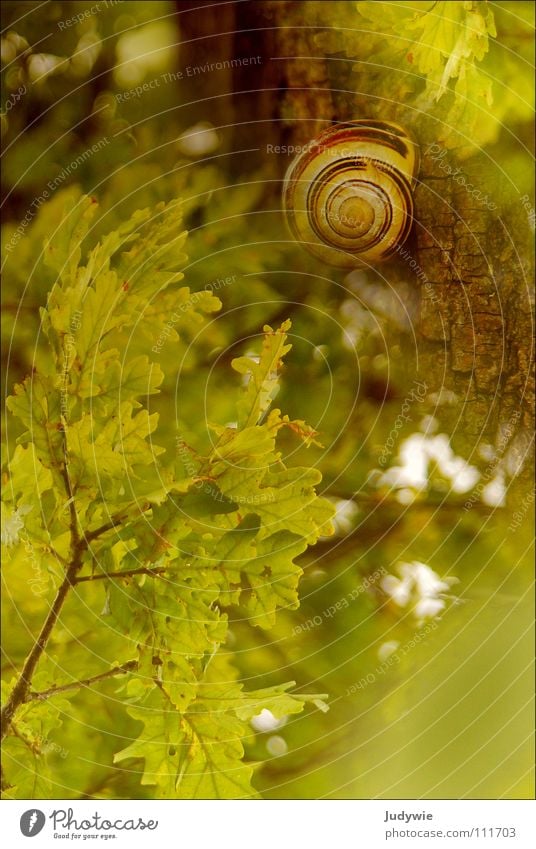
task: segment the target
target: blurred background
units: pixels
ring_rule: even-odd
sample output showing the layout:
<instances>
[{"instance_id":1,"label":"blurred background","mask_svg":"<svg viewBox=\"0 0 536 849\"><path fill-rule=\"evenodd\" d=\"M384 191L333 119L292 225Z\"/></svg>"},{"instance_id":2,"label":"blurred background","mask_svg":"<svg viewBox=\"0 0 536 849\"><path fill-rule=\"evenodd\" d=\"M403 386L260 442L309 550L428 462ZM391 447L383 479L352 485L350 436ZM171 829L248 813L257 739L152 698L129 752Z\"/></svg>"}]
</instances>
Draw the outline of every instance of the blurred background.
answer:
<instances>
[{"instance_id":1,"label":"blurred background","mask_svg":"<svg viewBox=\"0 0 536 849\"><path fill-rule=\"evenodd\" d=\"M125 2L2 3L3 321L4 390L9 394L46 352L38 314L54 281L41 256L43 241L61 218L66 201L87 192L101 204L92 243L138 208L180 196L184 205L188 260L184 283L197 292L210 285L223 304L220 313L166 341L158 357L167 377L154 407L162 413L158 443L173 447L177 430L201 452L209 438L198 422L234 420L231 359L258 346L262 326L292 318L292 351L287 358L277 406L318 429L323 447L284 445L290 464L317 465L324 477L320 490L337 505L336 534L302 556L301 609L281 614L273 631L263 632L240 620L232 623L228 650L248 690L294 679L304 691L329 693L330 712L309 711L280 722L266 711L254 721L247 757L261 763L254 782L265 798L521 798L532 797L532 510L524 432L520 441L516 407L497 433L480 432L457 442L464 398L445 391L419 365L414 329L418 306L411 268L340 272L323 266L290 240L281 211L281 182L291 157L272 148L312 137L320 126L315 112L299 114L304 102L285 99L290 68L273 31L283 25L309 27L315 56L332 58L327 79L318 71L315 86L336 93L334 119L355 90L362 96L377 83L351 31L364 21L355 3L224 3L192 13L195 3ZM505 168L518 197L527 197L524 219L533 214L530 85L533 3L494 3L499 46L489 60L501 76L474 143L487 152L486 191L499 210L513 202L499 182ZM74 699L75 713L59 728L46 730L57 798L142 798L138 769L112 766L112 756L135 725L113 698L115 683L105 682L100 693ZM42 618L42 599L26 592L24 552L7 577L4 623L10 663L20 663ZM86 655L84 640L104 640L98 651L113 660L121 645L92 632L76 605L67 608L57 647L66 642L74 665ZM9 454L20 431L10 417L3 445ZM88 609L98 610L103 601L99 588L88 590ZM146 354L156 342L141 335L136 344ZM395 56L379 63L398 79ZM29 768L28 799L40 796ZM521 260L527 265L531 257L520 234ZM401 4L422 9L434 4Z\"/></svg>"}]
</instances>

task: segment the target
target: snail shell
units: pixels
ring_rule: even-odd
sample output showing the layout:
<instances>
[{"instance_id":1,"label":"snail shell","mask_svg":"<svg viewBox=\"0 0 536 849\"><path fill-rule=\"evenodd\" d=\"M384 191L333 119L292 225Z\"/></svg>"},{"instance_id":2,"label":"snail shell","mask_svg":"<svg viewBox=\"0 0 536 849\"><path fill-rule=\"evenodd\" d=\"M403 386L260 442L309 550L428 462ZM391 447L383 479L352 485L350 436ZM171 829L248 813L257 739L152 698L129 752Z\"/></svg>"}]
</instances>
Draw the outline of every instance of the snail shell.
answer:
<instances>
[{"instance_id":1,"label":"snail shell","mask_svg":"<svg viewBox=\"0 0 536 849\"><path fill-rule=\"evenodd\" d=\"M290 230L297 241L312 254L328 264L341 267L353 267L363 264L372 264L389 259L406 239L413 223L413 205L412 194L418 170L419 158L418 148L405 131L395 124L380 121L361 120L329 128L308 145L289 167L284 181L283 202Z\"/></svg>"}]
</instances>

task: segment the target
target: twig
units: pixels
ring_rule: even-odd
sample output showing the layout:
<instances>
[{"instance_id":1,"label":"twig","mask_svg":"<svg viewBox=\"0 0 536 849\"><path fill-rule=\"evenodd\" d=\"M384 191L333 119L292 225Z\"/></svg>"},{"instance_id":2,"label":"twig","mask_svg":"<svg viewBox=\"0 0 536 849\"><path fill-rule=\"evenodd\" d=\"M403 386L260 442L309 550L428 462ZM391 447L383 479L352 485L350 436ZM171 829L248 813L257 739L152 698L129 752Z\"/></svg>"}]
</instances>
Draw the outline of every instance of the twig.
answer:
<instances>
[{"instance_id":1,"label":"twig","mask_svg":"<svg viewBox=\"0 0 536 849\"><path fill-rule=\"evenodd\" d=\"M138 668L138 660L132 660L124 664L88 678L51 688L38 692L32 692L28 693L25 701L44 700L54 696L59 693L90 685L94 683L117 675L123 675Z\"/></svg>"},{"instance_id":2,"label":"twig","mask_svg":"<svg viewBox=\"0 0 536 849\"><path fill-rule=\"evenodd\" d=\"M39 745L37 742L33 742L26 738L18 729L13 722L11 726L13 734L21 740L32 752L32 753L37 755L41 754L41 750Z\"/></svg>"},{"instance_id":3,"label":"twig","mask_svg":"<svg viewBox=\"0 0 536 849\"><path fill-rule=\"evenodd\" d=\"M81 576L75 579L74 583L76 584L84 582L88 582L113 578L120 578L143 574L151 576L158 575L167 571L169 571L169 567L163 567L153 568L141 567L136 569L109 572L86 576Z\"/></svg>"},{"instance_id":4,"label":"twig","mask_svg":"<svg viewBox=\"0 0 536 849\"><path fill-rule=\"evenodd\" d=\"M61 471L61 475L64 481L68 499L67 503L69 508L70 519L71 549L73 553L80 548L80 535L79 531L78 518L74 501L74 495L68 469L67 451L66 444L65 430L63 431L64 443L64 462Z\"/></svg>"},{"instance_id":5,"label":"twig","mask_svg":"<svg viewBox=\"0 0 536 849\"><path fill-rule=\"evenodd\" d=\"M69 565L69 563L51 544L47 544L46 547L48 550L55 558L60 563L67 569Z\"/></svg>"},{"instance_id":6,"label":"twig","mask_svg":"<svg viewBox=\"0 0 536 849\"><path fill-rule=\"evenodd\" d=\"M108 531L113 530L124 521L128 516L123 515L112 516L109 522L104 524L93 531L89 531L84 534L85 541L88 543L92 541Z\"/></svg>"}]
</instances>

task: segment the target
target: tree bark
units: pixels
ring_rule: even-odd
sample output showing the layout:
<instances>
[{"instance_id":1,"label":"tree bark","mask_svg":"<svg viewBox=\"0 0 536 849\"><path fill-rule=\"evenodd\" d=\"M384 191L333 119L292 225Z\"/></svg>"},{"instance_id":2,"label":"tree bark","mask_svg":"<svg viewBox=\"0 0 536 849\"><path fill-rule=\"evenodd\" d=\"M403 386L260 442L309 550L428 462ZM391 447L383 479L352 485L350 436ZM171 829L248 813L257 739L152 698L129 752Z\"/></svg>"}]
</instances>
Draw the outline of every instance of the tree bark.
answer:
<instances>
[{"instance_id":1,"label":"tree bark","mask_svg":"<svg viewBox=\"0 0 536 849\"><path fill-rule=\"evenodd\" d=\"M461 431L465 442L473 446L478 437L509 443L513 463L515 454L521 458L526 451L532 432L534 394L532 378L532 305L530 257L531 253L530 229L525 211L504 184L494 199L502 215L475 201L464 186L446 175L442 163L425 154L422 165L421 179L416 194L416 258L432 286L422 287L418 323L422 372L428 374L431 385L455 393L458 400L449 416L452 432ZM462 165L467 183L480 189L483 195L491 196L486 187L486 161L483 154ZM449 157L452 173L459 165L453 157Z\"/></svg>"}]
</instances>

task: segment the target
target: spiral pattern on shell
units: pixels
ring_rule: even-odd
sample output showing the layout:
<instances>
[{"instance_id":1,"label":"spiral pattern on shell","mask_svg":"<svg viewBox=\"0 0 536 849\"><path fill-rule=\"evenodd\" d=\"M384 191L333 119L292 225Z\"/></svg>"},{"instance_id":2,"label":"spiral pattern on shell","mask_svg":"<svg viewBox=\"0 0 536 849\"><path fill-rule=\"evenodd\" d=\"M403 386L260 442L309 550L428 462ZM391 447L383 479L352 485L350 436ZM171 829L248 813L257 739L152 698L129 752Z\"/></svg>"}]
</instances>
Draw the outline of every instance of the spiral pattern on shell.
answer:
<instances>
[{"instance_id":1,"label":"spiral pattern on shell","mask_svg":"<svg viewBox=\"0 0 536 849\"><path fill-rule=\"evenodd\" d=\"M373 264L389 259L406 239L413 223L413 206L412 193L418 171L419 155L417 146L403 129L395 124L380 121L360 120L350 123L331 127L318 136L290 165L284 181L283 202L290 230L297 241L311 253L328 264L341 267L353 267L363 264Z\"/></svg>"}]
</instances>

